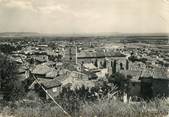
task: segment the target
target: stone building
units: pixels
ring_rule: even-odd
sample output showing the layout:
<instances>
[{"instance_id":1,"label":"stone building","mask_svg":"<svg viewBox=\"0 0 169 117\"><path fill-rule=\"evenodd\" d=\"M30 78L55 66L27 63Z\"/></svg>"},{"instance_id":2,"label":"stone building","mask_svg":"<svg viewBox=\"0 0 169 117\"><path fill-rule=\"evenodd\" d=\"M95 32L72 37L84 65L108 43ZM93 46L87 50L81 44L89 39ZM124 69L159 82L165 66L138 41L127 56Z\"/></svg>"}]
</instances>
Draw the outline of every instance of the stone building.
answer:
<instances>
[{"instance_id":1,"label":"stone building","mask_svg":"<svg viewBox=\"0 0 169 117\"><path fill-rule=\"evenodd\" d=\"M70 63L75 64L77 64L77 47L72 45L69 45L65 47L64 56L63 60L65 63L69 63L70 65Z\"/></svg>"},{"instance_id":2,"label":"stone building","mask_svg":"<svg viewBox=\"0 0 169 117\"><path fill-rule=\"evenodd\" d=\"M146 69L142 72L140 79L141 81L141 93L144 99L145 98L162 97L166 97L169 96L169 81L168 72L166 68L162 68L154 67L156 68Z\"/></svg>"},{"instance_id":3,"label":"stone building","mask_svg":"<svg viewBox=\"0 0 169 117\"><path fill-rule=\"evenodd\" d=\"M105 52L104 50L95 50L91 51L83 51L77 54L77 62L81 64L88 63L93 63L96 67L101 69L106 68L110 69L109 70L109 72L115 73L120 71L121 70L125 70L129 68L129 63L125 55L119 52L109 51Z\"/></svg>"}]
</instances>

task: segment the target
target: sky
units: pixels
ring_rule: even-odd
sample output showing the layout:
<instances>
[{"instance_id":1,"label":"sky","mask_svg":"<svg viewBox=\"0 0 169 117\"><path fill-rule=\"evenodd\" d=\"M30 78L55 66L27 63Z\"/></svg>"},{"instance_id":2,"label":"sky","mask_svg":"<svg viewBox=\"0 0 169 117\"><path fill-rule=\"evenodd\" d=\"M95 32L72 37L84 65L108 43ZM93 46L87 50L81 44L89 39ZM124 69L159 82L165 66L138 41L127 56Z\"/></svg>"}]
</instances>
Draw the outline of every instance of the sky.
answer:
<instances>
[{"instance_id":1,"label":"sky","mask_svg":"<svg viewBox=\"0 0 169 117\"><path fill-rule=\"evenodd\" d=\"M35 32L44 33L65 34L98 33L169 33L169 0L0 0L0 32Z\"/></svg>"}]
</instances>

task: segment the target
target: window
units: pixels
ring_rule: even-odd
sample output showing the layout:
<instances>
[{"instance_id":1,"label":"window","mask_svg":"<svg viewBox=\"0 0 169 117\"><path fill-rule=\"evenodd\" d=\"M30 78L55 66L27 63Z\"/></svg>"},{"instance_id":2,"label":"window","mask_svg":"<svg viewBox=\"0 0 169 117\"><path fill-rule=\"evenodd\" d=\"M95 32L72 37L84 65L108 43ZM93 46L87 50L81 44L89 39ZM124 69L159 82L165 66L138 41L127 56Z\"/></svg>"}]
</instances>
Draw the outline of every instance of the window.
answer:
<instances>
[{"instance_id":1,"label":"window","mask_svg":"<svg viewBox=\"0 0 169 117\"><path fill-rule=\"evenodd\" d=\"M102 65L102 61L100 61L100 65Z\"/></svg>"},{"instance_id":2,"label":"window","mask_svg":"<svg viewBox=\"0 0 169 117\"><path fill-rule=\"evenodd\" d=\"M123 70L124 70L123 65L124 64L120 63L120 69Z\"/></svg>"},{"instance_id":3,"label":"window","mask_svg":"<svg viewBox=\"0 0 169 117\"><path fill-rule=\"evenodd\" d=\"M52 88L53 92L57 92L57 88L53 88L53 90Z\"/></svg>"},{"instance_id":4,"label":"window","mask_svg":"<svg viewBox=\"0 0 169 117\"><path fill-rule=\"evenodd\" d=\"M111 60L111 67L113 67L113 62Z\"/></svg>"}]
</instances>

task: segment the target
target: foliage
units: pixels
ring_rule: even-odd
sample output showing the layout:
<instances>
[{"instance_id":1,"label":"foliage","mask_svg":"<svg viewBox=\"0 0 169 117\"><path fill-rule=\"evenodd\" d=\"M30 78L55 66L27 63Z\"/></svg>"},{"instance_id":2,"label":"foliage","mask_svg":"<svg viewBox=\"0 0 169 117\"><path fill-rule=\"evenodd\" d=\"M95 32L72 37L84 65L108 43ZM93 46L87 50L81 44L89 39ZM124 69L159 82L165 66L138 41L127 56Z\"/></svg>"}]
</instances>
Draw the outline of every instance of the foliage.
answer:
<instances>
[{"instance_id":1,"label":"foliage","mask_svg":"<svg viewBox=\"0 0 169 117\"><path fill-rule=\"evenodd\" d=\"M125 80L125 76L122 74L117 72L117 73L112 74L109 78L108 76L108 81L111 83L116 83L114 82L118 83L123 80Z\"/></svg>"},{"instance_id":2,"label":"foliage","mask_svg":"<svg viewBox=\"0 0 169 117\"><path fill-rule=\"evenodd\" d=\"M24 91L25 93L23 86L23 84L18 80L16 75L17 65L6 56L4 55L0 55L0 67L1 65L0 72L0 79L1 83L0 86L1 90L4 94L4 99L7 100L17 100L24 96Z\"/></svg>"},{"instance_id":3,"label":"foliage","mask_svg":"<svg viewBox=\"0 0 169 117\"><path fill-rule=\"evenodd\" d=\"M16 47L9 44L1 44L0 47L0 51L7 54L11 53L11 52L16 50Z\"/></svg>"},{"instance_id":4,"label":"foliage","mask_svg":"<svg viewBox=\"0 0 169 117\"><path fill-rule=\"evenodd\" d=\"M88 103L84 104L80 112L82 116L85 115L85 117L95 117L93 116L100 117L161 117L165 115L167 115L169 107L168 108L168 103L166 99L157 99L153 101L147 102L141 101L143 102L137 103L124 103L118 100L116 100L107 98L103 100L101 100L97 103Z\"/></svg>"},{"instance_id":5,"label":"foliage","mask_svg":"<svg viewBox=\"0 0 169 117\"><path fill-rule=\"evenodd\" d=\"M147 102L143 101L139 103L124 103L118 100L106 98L105 98L93 103L89 102L85 102L80 105L80 110L75 114L71 116L74 117L80 117L78 116L85 117L162 117L167 115L168 114L169 104L167 100L165 99L156 99L153 101ZM16 117L69 117L57 106L52 103L44 103L40 101L20 101L20 102L13 103L15 104L9 103L4 105L0 105L0 112L2 116L6 116L7 117L11 116Z\"/></svg>"},{"instance_id":6,"label":"foliage","mask_svg":"<svg viewBox=\"0 0 169 117\"><path fill-rule=\"evenodd\" d=\"M139 58L139 59L135 56L130 56L128 59L133 62L138 61L139 62L146 63L147 59L148 58Z\"/></svg>"}]
</instances>

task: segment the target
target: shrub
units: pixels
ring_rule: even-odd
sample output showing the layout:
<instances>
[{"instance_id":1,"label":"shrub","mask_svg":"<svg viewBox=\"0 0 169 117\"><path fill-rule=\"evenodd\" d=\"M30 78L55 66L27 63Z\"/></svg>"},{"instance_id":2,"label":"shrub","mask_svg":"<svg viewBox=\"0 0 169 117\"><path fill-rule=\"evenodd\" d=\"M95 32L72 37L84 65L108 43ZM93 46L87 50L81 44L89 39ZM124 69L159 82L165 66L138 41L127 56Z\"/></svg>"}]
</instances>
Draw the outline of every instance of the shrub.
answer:
<instances>
[{"instance_id":1,"label":"shrub","mask_svg":"<svg viewBox=\"0 0 169 117\"><path fill-rule=\"evenodd\" d=\"M0 72L0 79L1 83L0 85L0 89L4 94L4 99L6 100L10 100L15 101L13 100L18 100L24 96L24 93L25 91L23 87L23 84L17 79L16 74L17 66L15 62L11 61L8 57L4 55L0 55L0 67L1 65Z\"/></svg>"}]
</instances>

